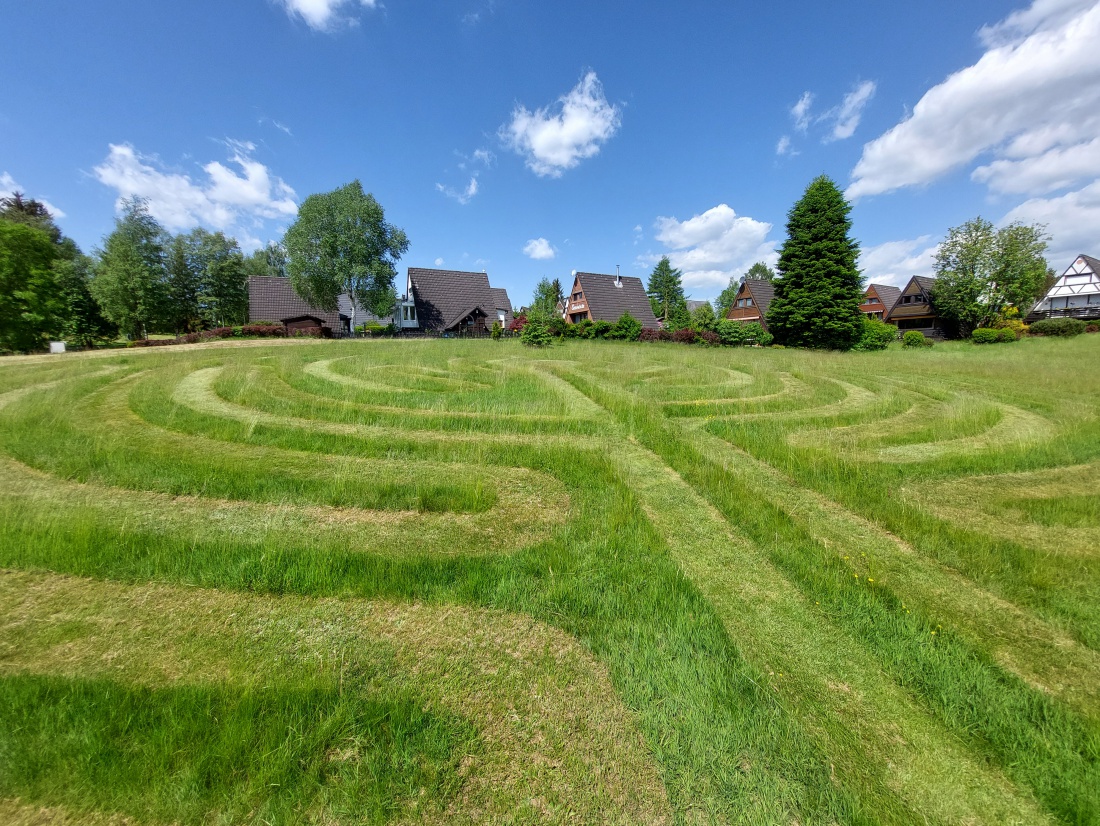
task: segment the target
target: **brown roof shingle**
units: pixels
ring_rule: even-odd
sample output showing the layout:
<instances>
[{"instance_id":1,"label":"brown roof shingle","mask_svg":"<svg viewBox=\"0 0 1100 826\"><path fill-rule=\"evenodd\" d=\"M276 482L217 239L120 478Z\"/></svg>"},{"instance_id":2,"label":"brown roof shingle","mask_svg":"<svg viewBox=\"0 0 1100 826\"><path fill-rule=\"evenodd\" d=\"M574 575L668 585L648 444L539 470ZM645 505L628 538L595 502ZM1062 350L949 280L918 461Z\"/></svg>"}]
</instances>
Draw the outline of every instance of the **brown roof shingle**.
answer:
<instances>
[{"instance_id":1,"label":"brown roof shingle","mask_svg":"<svg viewBox=\"0 0 1100 826\"><path fill-rule=\"evenodd\" d=\"M338 312L328 312L310 305L295 292L289 278L274 276L251 276L248 280L249 306L249 322L266 321L284 322L289 319L312 316L320 320L322 325L337 330L342 329L342 315Z\"/></svg>"},{"instance_id":2,"label":"brown roof shingle","mask_svg":"<svg viewBox=\"0 0 1100 826\"><path fill-rule=\"evenodd\" d=\"M511 322L511 306L505 289L491 287L486 273L442 270L419 268L408 268L408 277L411 284L420 329L431 331L449 330L478 308L492 321L497 319L497 309L506 310L506 321Z\"/></svg>"},{"instance_id":3,"label":"brown roof shingle","mask_svg":"<svg viewBox=\"0 0 1100 826\"><path fill-rule=\"evenodd\" d=\"M625 311L640 322L644 328L657 329L659 325L650 305L649 299L639 278L628 276L621 276L621 285L617 286L617 276L602 274L578 272L576 276L580 281L593 321L617 321Z\"/></svg>"}]
</instances>

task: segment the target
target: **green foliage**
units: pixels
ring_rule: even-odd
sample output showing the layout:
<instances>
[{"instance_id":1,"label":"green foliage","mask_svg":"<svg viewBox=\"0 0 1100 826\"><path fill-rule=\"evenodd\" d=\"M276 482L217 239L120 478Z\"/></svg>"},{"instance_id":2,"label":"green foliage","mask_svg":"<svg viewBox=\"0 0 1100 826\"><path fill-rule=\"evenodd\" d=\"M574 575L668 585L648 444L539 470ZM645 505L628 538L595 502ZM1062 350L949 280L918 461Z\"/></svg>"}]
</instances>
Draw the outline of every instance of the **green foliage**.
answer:
<instances>
[{"instance_id":1,"label":"green foliage","mask_svg":"<svg viewBox=\"0 0 1100 826\"><path fill-rule=\"evenodd\" d=\"M864 293L857 265L859 246L851 237L850 205L834 182L825 175L812 180L803 196L788 213L787 238L780 251L779 270L782 277L775 284L775 296L768 310L768 328L780 344L823 349L848 350L859 341L863 330L860 306Z\"/></svg>"},{"instance_id":2,"label":"green foliage","mask_svg":"<svg viewBox=\"0 0 1100 826\"><path fill-rule=\"evenodd\" d=\"M553 342L553 337L549 325L550 318L542 311L532 308L527 314L525 323L520 334L520 339L523 345L540 348L550 346Z\"/></svg>"},{"instance_id":3,"label":"green foliage","mask_svg":"<svg viewBox=\"0 0 1100 826\"><path fill-rule=\"evenodd\" d=\"M592 338L592 330L593 322L586 318L574 324L567 324L567 336L574 338Z\"/></svg>"},{"instance_id":4,"label":"green foliage","mask_svg":"<svg viewBox=\"0 0 1100 826\"><path fill-rule=\"evenodd\" d=\"M745 273L745 279L762 280L772 282L776 280L776 274L772 268L762 261L753 264Z\"/></svg>"},{"instance_id":5,"label":"green foliage","mask_svg":"<svg viewBox=\"0 0 1100 826\"><path fill-rule=\"evenodd\" d=\"M666 329L679 329L689 324L690 320L687 312L686 301L682 284L682 272L672 267L669 257L663 256L648 278L647 291L655 317L666 320Z\"/></svg>"},{"instance_id":6,"label":"green foliage","mask_svg":"<svg viewBox=\"0 0 1100 826\"><path fill-rule=\"evenodd\" d=\"M716 315L723 320L735 302L737 293L740 287L740 280L732 276L730 281L715 300L716 310Z\"/></svg>"},{"instance_id":7,"label":"green foliage","mask_svg":"<svg viewBox=\"0 0 1100 826\"><path fill-rule=\"evenodd\" d=\"M697 332L714 332L718 321L712 305L708 302L698 307L691 315L691 321L690 326Z\"/></svg>"},{"instance_id":8,"label":"green foliage","mask_svg":"<svg viewBox=\"0 0 1100 826\"><path fill-rule=\"evenodd\" d=\"M897 340L897 327L878 320L864 317L863 322L863 330L860 340L852 349L863 351L872 351L885 350L892 343Z\"/></svg>"},{"instance_id":9,"label":"green foliage","mask_svg":"<svg viewBox=\"0 0 1100 826\"><path fill-rule=\"evenodd\" d=\"M628 341L636 341L642 329L642 324L637 320L628 312L624 312L616 322L612 328L606 333L606 338Z\"/></svg>"},{"instance_id":10,"label":"green foliage","mask_svg":"<svg viewBox=\"0 0 1100 826\"><path fill-rule=\"evenodd\" d=\"M497 340L501 339L502 335L502 326L499 320L495 320L493 323L490 334L490 336L493 340Z\"/></svg>"},{"instance_id":11,"label":"green foliage","mask_svg":"<svg viewBox=\"0 0 1100 826\"><path fill-rule=\"evenodd\" d=\"M998 229L980 216L951 229L937 251L936 262L937 279L931 294L932 305L937 315L957 328L961 335L966 336L975 328L990 325L1008 310L1029 307L1042 295L1048 279L1048 268L1044 257L1049 237L1042 225L1026 225L1016 222Z\"/></svg>"},{"instance_id":12,"label":"green foliage","mask_svg":"<svg viewBox=\"0 0 1100 826\"><path fill-rule=\"evenodd\" d=\"M311 195L300 206L297 218L287 231L284 240L289 260L287 270L295 290L307 303L327 311L336 311L340 293L349 294L357 305L381 317L393 311L396 298L395 284L397 260L408 250L409 242L404 231L385 221L383 208L371 195L364 192L359 181L355 181L329 193Z\"/></svg>"},{"instance_id":13,"label":"green foliage","mask_svg":"<svg viewBox=\"0 0 1100 826\"><path fill-rule=\"evenodd\" d=\"M1029 326L1029 335L1043 336L1067 337L1080 335L1086 331L1087 323L1079 319L1067 318L1040 319Z\"/></svg>"},{"instance_id":14,"label":"green foliage","mask_svg":"<svg viewBox=\"0 0 1100 826\"><path fill-rule=\"evenodd\" d=\"M541 310L549 317L560 316L559 306L564 297L564 293L560 279L556 278L552 280L544 277L537 284L531 308Z\"/></svg>"},{"instance_id":15,"label":"green foliage","mask_svg":"<svg viewBox=\"0 0 1100 826\"><path fill-rule=\"evenodd\" d=\"M923 333L917 330L911 330L905 332L902 337L902 342L905 348L920 347L932 347L933 341L925 336Z\"/></svg>"},{"instance_id":16,"label":"green foliage","mask_svg":"<svg viewBox=\"0 0 1100 826\"><path fill-rule=\"evenodd\" d=\"M766 331L759 322L740 322L732 320L722 320L717 323L715 330L722 344L730 346L737 346L758 344L762 346L769 346L773 340L772 335Z\"/></svg>"},{"instance_id":17,"label":"green foliage","mask_svg":"<svg viewBox=\"0 0 1100 826\"><path fill-rule=\"evenodd\" d=\"M971 332L971 340L976 344L981 344L996 343L1001 341L1000 331L992 328L977 328ZM1015 334L1010 332L1013 341L1015 339Z\"/></svg>"},{"instance_id":18,"label":"green foliage","mask_svg":"<svg viewBox=\"0 0 1100 826\"><path fill-rule=\"evenodd\" d=\"M54 270L63 307L61 333L66 342L76 347L91 347L98 343L115 338L118 333L117 327L106 318L91 293L90 284L93 261L86 256L79 254L71 259L59 259L54 262Z\"/></svg>"},{"instance_id":19,"label":"green foliage","mask_svg":"<svg viewBox=\"0 0 1100 826\"><path fill-rule=\"evenodd\" d=\"M228 238L221 232L214 233L198 228L187 234L175 236L168 241L166 254L168 302L165 323L177 333L241 323L246 320L248 311L247 274L244 258L235 239Z\"/></svg>"},{"instance_id":20,"label":"green foliage","mask_svg":"<svg viewBox=\"0 0 1100 826\"><path fill-rule=\"evenodd\" d=\"M48 235L52 243L60 246L65 239L45 205L34 199L25 199L21 192L15 192L8 196L0 199L0 221L19 224L43 231Z\"/></svg>"},{"instance_id":21,"label":"green foliage","mask_svg":"<svg viewBox=\"0 0 1100 826\"><path fill-rule=\"evenodd\" d=\"M48 233L29 224L0 221L0 350L27 352L42 349L48 336L59 331L63 308L53 267L58 255L56 247Z\"/></svg>"},{"instance_id":22,"label":"green foliage","mask_svg":"<svg viewBox=\"0 0 1100 826\"><path fill-rule=\"evenodd\" d=\"M244 271L246 276L264 276L287 277L287 253L285 248L281 243L272 241L244 258Z\"/></svg>"},{"instance_id":23,"label":"green foliage","mask_svg":"<svg viewBox=\"0 0 1100 826\"><path fill-rule=\"evenodd\" d=\"M151 216L144 199L134 198L124 202L122 215L116 219L115 229L106 237L103 249L98 252L90 288L104 315L132 340L146 338L148 332L161 326L165 317L169 299L165 253L166 234L160 224Z\"/></svg>"},{"instance_id":24,"label":"green foliage","mask_svg":"<svg viewBox=\"0 0 1100 826\"><path fill-rule=\"evenodd\" d=\"M588 337L594 339L601 339L606 338L613 328L613 323L605 320L596 320L588 329Z\"/></svg>"}]
</instances>

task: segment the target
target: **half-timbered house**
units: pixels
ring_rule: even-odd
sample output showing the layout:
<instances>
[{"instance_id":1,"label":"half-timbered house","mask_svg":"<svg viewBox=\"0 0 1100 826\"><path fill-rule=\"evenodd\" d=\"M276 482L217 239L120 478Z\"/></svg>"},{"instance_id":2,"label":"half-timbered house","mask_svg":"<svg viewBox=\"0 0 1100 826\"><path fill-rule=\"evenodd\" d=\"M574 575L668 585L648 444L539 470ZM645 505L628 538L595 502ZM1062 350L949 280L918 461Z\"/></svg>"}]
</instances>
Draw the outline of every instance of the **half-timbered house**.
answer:
<instances>
[{"instance_id":1,"label":"half-timbered house","mask_svg":"<svg viewBox=\"0 0 1100 826\"><path fill-rule=\"evenodd\" d=\"M1100 260L1087 255L1080 254L1045 295L1032 308L1026 319L1028 323L1042 319L1064 317L1083 319L1100 319Z\"/></svg>"}]
</instances>

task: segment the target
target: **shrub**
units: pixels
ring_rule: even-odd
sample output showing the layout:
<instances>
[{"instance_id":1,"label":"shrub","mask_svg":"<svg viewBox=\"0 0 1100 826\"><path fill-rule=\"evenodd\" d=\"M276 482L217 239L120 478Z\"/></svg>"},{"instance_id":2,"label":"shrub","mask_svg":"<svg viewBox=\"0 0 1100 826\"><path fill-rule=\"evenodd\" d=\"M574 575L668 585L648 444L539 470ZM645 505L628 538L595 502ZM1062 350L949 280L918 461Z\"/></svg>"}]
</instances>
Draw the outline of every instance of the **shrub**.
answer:
<instances>
[{"instance_id":1,"label":"shrub","mask_svg":"<svg viewBox=\"0 0 1100 826\"><path fill-rule=\"evenodd\" d=\"M1017 339L1021 338L1028 334L1029 328L1022 320L1017 317L1010 317L998 321L992 326L997 329L1011 329Z\"/></svg>"},{"instance_id":2,"label":"shrub","mask_svg":"<svg viewBox=\"0 0 1100 826\"><path fill-rule=\"evenodd\" d=\"M520 333L520 339L524 345L535 347L546 347L552 344L553 338L548 328L547 322L541 319L532 318L525 321L525 323Z\"/></svg>"},{"instance_id":3,"label":"shrub","mask_svg":"<svg viewBox=\"0 0 1100 826\"><path fill-rule=\"evenodd\" d=\"M721 340L719 336L716 332L705 330L699 334L699 337L706 346L720 346Z\"/></svg>"},{"instance_id":4,"label":"shrub","mask_svg":"<svg viewBox=\"0 0 1100 826\"><path fill-rule=\"evenodd\" d=\"M509 324L508 331L515 333L523 330L527 322L527 318L525 314L521 314L514 317L513 321Z\"/></svg>"},{"instance_id":5,"label":"shrub","mask_svg":"<svg viewBox=\"0 0 1100 826\"><path fill-rule=\"evenodd\" d=\"M604 320L600 320L592 323L590 328L588 337L599 339L606 337L613 327L612 323Z\"/></svg>"},{"instance_id":6,"label":"shrub","mask_svg":"<svg viewBox=\"0 0 1100 826\"><path fill-rule=\"evenodd\" d=\"M575 324L569 325L573 337L578 338L592 338L591 333L592 323L590 319L585 319Z\"/></svg>"},{"instance_id":7,"label":"shrub","mask_svg":"<svg viewBox=\"0 0 1100 826\"><path fill-rule=\"evenodd\" d=\"M555 315L550 317L546 323L548 329L552 336L557 337L563 337L566 333L566 329L568 326L564 319L559 316Z\"/></svg>"},{"instance_id":8,"label":"shrub","mask_svg":"<svg viewBox=\"0 0 1100 826\"><path fill-rule=\"evenodd\" d=\"M1000 341L1000 331L990 328L979 328L974 330L971 335L972 341L976 344L981 344L996 343Z\"/></svg>"},{"instance_id":9,"label":"shrub","mask_svg":"<svg viewBox=\"0 0 1100 826\"><path fill-rule=\"evenodd\" d=\"M491 339L496 340L501 339L502 335L502 326L499 320L493 323L490 334Z\"/></svg>"},{"instance_id":10,"label":"shrub","mask_svg":"<svg viewBox=\"0 0 1100 826\"><path fill-rule=\"evenodd\" d=\"M660 335L663 331L647 328L643 328L639 334L638 341L643 342L653 342L662 340Z\"/></svg>"},{"instance_id":11,"label":"shrub","mask_svg":"<svg viewBox=\"0 0 1100 826\"><path fill-rule=\"evenodd\" d=\"M877 351L884 350L893 342L897 340L897 328L880 320L864 317L861 337L853 349L861 351Z\"/></svg>"},{"instance_id":12,"label":"shrub","mask_svg":"<svg viewBox=\"0 0 1100 826\"><path fill-rule=\"evenodd\" d=\"M721 320L716 326L716 331L723 345L734 346L745 344L745 332L744 328L748 325L730 320Z\"/></svg>"},{"instance_id":13,"label":"shrub","mask_svg":"<svg viewBox=\"0 0 1100 826\"><path fill-rule=\"evenodd\" d=\"M1029 334L1037 336L1049 336L1066 337L1078 335L1086 331L1087 324L1079 319L1065 318L1055 318L1036 321L1029 328Z\"/></svg>"},{"instance_id":14,"label":"shrub","mask_svg":"<svg viewBox=\"0 0 1100 826\"><path fill-rule=\"evenodd\" d=\"M1007 327L1005 328L1001 328L997 330L998 336L998 341L1002 343L1009 342L1014 342L1018 340L1018 335L1016 330Z\"/></svg>"},{"instance_id":15,"label":"shrub","mask_svg":"<svg viewBox=\"0 0 1100 826\"><path fill-rule=\"evenodd\" d=\"M684 328L675 331L672 335L672 340L678 343L693 344L697 339L697 335L696 331L690 328Z\"/></svg>"},{"instance_id":16,"label":"shrub","mask_svg":"<svg viewBox=\"0 0 1100 826\"><path fill-rule=\"evenodd\" d=\"M1087 324L1085 330L1086 333L1093 333L1100 332L1100 325L1094 324Z\"/></svg>"},{"instance_id":17,"label":"shrub","mask_svg":"<svg viewBox=\"0 0 1100 826\"><path fill-rule=\"evenodd\" d=\"M919 347L932 346L932 340L925 337L923 333L917 330L911 330L904 333L902 340L904 347Z\"/></svg>"},{"instance_id":18,"label":"shrub","mask_svg":"<svg viewBox=\"0 0 1100 826\"><path fill-rule=\"evenodd\" d=\"M620 317L612 328L607 334L607 338L629 341L636 341L642 330L642 324L637 320L628 312L624 312Z\"/></svg>"}]
</instances>

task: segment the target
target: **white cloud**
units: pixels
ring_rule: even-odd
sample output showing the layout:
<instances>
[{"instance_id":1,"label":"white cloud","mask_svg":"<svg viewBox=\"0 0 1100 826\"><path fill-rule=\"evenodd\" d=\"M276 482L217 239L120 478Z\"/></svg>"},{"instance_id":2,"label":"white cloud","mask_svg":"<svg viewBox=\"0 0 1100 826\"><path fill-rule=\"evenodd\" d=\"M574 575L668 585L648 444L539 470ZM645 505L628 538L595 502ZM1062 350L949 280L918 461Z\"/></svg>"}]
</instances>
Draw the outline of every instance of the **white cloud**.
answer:
<instances>
[{"instance_id":1,"label":"white cloud","mask_svg":"<svg viewBox=\"0 0 1100 826\"><path fill-rule=\"evenodd\" d=\"M463 190L459 191L447 186L437 183L436 190L464 205L468 204L473 197L477 195L479 188L477 177L476 175L471 177L467 186Z\"/></svg>"},{"instance_id":2,"label":"white cloud","mask_svg":"<svg viewBox=\"0 0 1100 826\"><path fill-rule=\"evenodd\" d=\"M795 105L790 109L790 113L794 121L795 128L802 132L806 132L811 122L810 111L814 96L811 92L805 91Z\"/></svg>"},{"instance_id":3,"label":"white cloud","mask_svg":"<svg viewBox=\"0 0 1100 826\"><path fill-rule=\"evenodd\" d=\"M443 258L439 257L437 257L434 262L435 267L442 267L445 263Z\"/></svg>"},{"instance_id":4,"label":"white cloud","mask_svg":"<svg viewBox=\"0 0 1100 826\"><path fill-rule=\"evenodd\" d=\"M473 152L472 159L475 162L480 163L487 167L491 166L495 158L494 154L490 151L486 149L478 149Z\"/></svg>"},{"instance_id":5,"label":"white cloud","mask_svg":"<svg viewBox=\"0 0 1100 826\"><path fill-rule=\"evenodd\" d=\"M535 260L552 260L556 255L556 250L547 239L541 237L529 240L523 249L524 254Z\"/></svg>"},{"instance_id":6,"label":"white cloud","mask_svg":"<svg viewBox=\"0 0 1100 826\"><path fill-rule=\"evenodd\" d=\"M1093 254L1097 243L1097 229L1100 225L1100 180L1096 180L1081 189L1051 198L1034 198L1026 201L1011 210L1002 220L1002 224L1018 221L1029 224L1038 223L1046 225L1052 237L1046 258L1059 272L1079 253Z\"/></svg>"},{"instance_id":7,"label":"white cloud","mask_svg":"<svg viewBox=\"0 0 1100 826\"><path fill-rule=\"evenodd\" d=\"M526 158L526 165L540 177L560 177L565 170L576 167L582 160L595 156L603 144L616 134L621 124L621 108L608 102L595 72L589 71L576 86L553 105L532 112L518 104L509 122L501 127L498 134L505 145Z\"/></svg>"},{"instance_id":8,"label":"white cloud","mask_svg":"<svg viewBox=\"0 0 1100 826\"><path fill-rule=\"evenodd\" d=\"M279 0L291 17L299 17L312 29L323 32L331 32L344 25L356 25L358 21L353 15L344 13L345 7L361 7L372 9L379 7L377 0Z\"/></svg>"},{"instance_id":9,"label":"white cloud","mask_svg":"<svg viewBox=\"0 0 1100 826\"><path fill-rule=\"evenodd\" d=\"M929 276L933 274L938 244L931 243L931 236L926 235L910 240L892 241L861 250L859 262L863 277L867 282L899 286L904 286L913 275Z\"/></svg>"},{"instance_id":10,"label":"white cloud","mask_svg":"<svg viewBox=\"0 0 1100 826\"><path fill-rule=\"evenodd\" d=\"M682 270L685 287L716 293L727 285L731 278L742 273L755 262L763 260L772 265L776 262L775 242L767 239L773 225L758 221L746 216L738 216L732 208L724 203L684 221L680 221L673 217L659 217L655 223L655 237L669 249L668 255L673 266ZM639 264L653 266L660 258L661 254L649 254L638 259Z\"/></svg>"},{"instance_id":11,"label":"white cloud","mask_svg":"<svg viewBox=\"0 0 1100 826\"><path fill-rule=\"evenodd\" d=\"M1093 0L1035 0L1032 5L979 33L988 49L976 63L959 71L925 93L910 116L865 146L846 195L850 198L886 193L902 187L924 185L975 160L984 153L992 152L996 159L975 175L997 191L1006 190L1012 169L1027 173L1028 194L1038 194L1100 177L1100 153L1092 153L1093 163L1087 163L1088 145L1100 131L1100 4ZM1024 163L1024 167L997 166L999 160Z\"/></svg>"},{"instance_id":12,"label":"white cloud","mask_svg":"<svg viewBox=\"0 0 1100 826\"><path fill-rule=\"evenodd\" d=\"M821 119L833 121L832 140L843 140L851 137L859 125L863 110L873 97L877 88L876 84L872 81L863 81L856 86L853 91L846 95L839 106L825 114Z\"/></svg>"},{"instance_id":13,"label":"white cloud","mask_svg":"<svg viewBox=\"0 0 1100 826\"><path fill-rule=\"evenodd\" d=\"M780 156L791 154L791 142L789 136L783 135L779 140L776 146L776 154Z\"/></svg>"},{"instance_id":14,"label":"white cloud","mask_svg":"<svg viewBox=\"0 0 1100 826\"><path fill-rule=\"evenodd\" d=\"M54 219L65 218L67 214L46 199L27 194L25 188L15 181L9 173L5 171L0 176L0 198L4 198L9 197L16 192L20 192L29 199L36 200L46 208Z\"/></svg>"},{"instance_id":15,"label":"white cloud","mask_svg":"<svg viewBox=\"0 0 1100 826\"><path fill-rule=\"evenodd\" d=\"M1080 180L1100 174L1100 137L1093 140L1064 147L1054 147L1040 154L1015 160L1001 159L975 169L971 176L973 180L987 184L995 193L1009 193L1043 194L1068 187Z\"/></svg>"},{"instance_id":16,"label":"white cloud","mask_svg":"<svg viewBox=\"0 0 1100 826\"><path fill-rule=\"evenodd\" d=\"M147 199L150 214L170 230L179 231L200 225L236 234L244 246L249 238L245 229L267 219L296 216L295 191L279 178L270 174L266 166L250 157L255 145L247 142L226 141L230 154L230 163L239 168L239 172L217 161L204 165L207 181L194 181L190 175L162 170L158 158L142 155L129 144L111 145L107 158L92 170L98 181L118 191L118 203L130 196Z\"/></svg>"}]
</instances>

